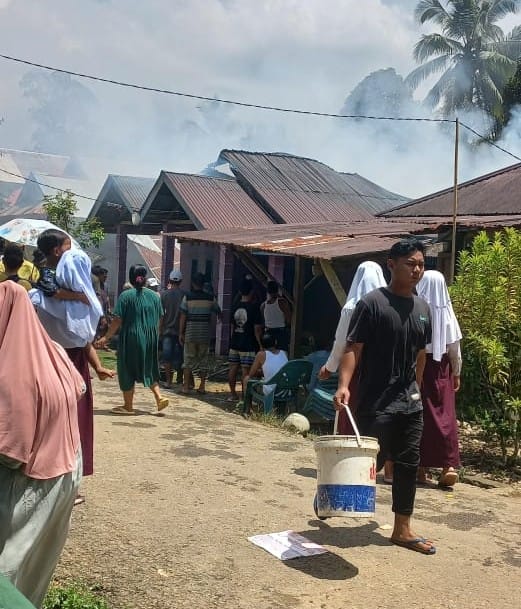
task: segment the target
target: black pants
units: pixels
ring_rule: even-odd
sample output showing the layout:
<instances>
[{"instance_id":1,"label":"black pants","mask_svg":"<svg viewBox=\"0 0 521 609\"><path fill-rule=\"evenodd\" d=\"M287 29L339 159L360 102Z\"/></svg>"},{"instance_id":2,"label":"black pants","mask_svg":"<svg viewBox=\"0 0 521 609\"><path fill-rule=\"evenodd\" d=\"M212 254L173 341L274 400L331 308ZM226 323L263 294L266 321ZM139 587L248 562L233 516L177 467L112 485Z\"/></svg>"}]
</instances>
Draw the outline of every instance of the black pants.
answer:
<instances>
[{"instance_id":1,"label":"black pants","mask_svg":"<svg viewBox=\"0 0 521 609\"><path fill-rule=\"evenodd\" d=\"M381 413L373 417L359 417L359 424L360 433L365 436L376 437L381 445L377 460L377 472L383 467L385 460L389 459L394 462L392 493L392 511L402 515L411 515L413 511L416 491L416 482L420 453L420 444L423 428L423 414L421 411L411 414L398 413L394 414Z\"/></svg>"}]
</instances>

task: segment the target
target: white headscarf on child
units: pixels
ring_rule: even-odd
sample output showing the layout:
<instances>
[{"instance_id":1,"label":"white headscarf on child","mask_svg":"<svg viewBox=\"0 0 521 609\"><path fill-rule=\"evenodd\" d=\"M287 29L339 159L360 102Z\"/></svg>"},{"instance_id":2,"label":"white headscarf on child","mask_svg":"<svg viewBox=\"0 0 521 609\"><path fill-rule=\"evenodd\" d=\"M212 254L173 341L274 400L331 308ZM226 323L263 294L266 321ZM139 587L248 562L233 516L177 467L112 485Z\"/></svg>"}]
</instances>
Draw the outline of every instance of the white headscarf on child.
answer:
<instances>
[{"instance_id":1,"label":"white headscarf on child","mask_svg":"<svg viewBox=\"0 0 521 609\"><path fill-rule=\"evenodd\" d=\"M427 270L424 274L417 286L417 294L427 302L430 308L432 325L432 343L426 347L427 352L432 353L434 360L440 362L443 356L447 351L447 346L461 340L462 336L459 324L454 313L444 276L440 272L433 270Z\"/></svg>"},{"instance_id":2,"label":"white headscarf on child","mask_svg":"<svg viewBox=\"0 0 521 609\"><path fill-rule=\"evenodd\" d=\"M90 306L78 301L62 300L52 297L46 297L38 290L31 290L31 300L36 307L43 310L50 315L65 322L67 330L84 341L90 342L94 339L99 319L103 314L101 305L92 285L91 272L91 262L86 253L78 249L67 250L61 257L56 268L56 279L59 286L65 289L77 292L82 292L88 297Z\"/></svg>"}]
</instances>

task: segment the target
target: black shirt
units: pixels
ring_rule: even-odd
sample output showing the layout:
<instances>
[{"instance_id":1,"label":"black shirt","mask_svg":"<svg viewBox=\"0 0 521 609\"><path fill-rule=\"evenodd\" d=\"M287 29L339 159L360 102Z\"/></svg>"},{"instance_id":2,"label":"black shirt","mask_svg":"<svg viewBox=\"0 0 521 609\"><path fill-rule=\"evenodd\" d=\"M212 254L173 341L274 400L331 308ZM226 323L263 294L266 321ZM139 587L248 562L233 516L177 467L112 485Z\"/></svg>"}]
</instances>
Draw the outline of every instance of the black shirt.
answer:
<instances>
[{"instance_id":1,"label":"black shirt","mask_svg":"<svg viewBox=\"0 0 521 609\"><path fill-rule=\"evenodd\" d=\"M260 311L260 307L257 303L240 301L233 307L231 316L233 327L233 331L230 344L230 348L243 352L252 352L258 350L258 344L255 335L255 325L262 325L262 320Z\"/></svg>"},{"instance_id":2,"label":"black shirt","mask_svg":"<svg viewBox=\"0 0 521 609\"><path fill-rule=\"evenodd\" d=\"M163 327L163 335L174 336L179 336L179 313L180 305L186 293L185 291L179 288L172 288L161 293L161 302L164 310Z\"/></svg>"},{"instance_id":3,"label":"black shirt","mask_svg":"<svg viewBox=\"0 0 521 609\"><path fill-rule=\"evenodd\" d=\"M416 379L416 361L418 352L431 342L431 325L430 312L427 303L417 296L405 297L395 295L386 288L377 288L361 299L354 310L350 323L347 337L348 343L363 343L363 349L356 375L358 380L355 399L358 416L373 416L379 412L396 413L414 413L423 409Z\"/></svg>"}]
</instances>

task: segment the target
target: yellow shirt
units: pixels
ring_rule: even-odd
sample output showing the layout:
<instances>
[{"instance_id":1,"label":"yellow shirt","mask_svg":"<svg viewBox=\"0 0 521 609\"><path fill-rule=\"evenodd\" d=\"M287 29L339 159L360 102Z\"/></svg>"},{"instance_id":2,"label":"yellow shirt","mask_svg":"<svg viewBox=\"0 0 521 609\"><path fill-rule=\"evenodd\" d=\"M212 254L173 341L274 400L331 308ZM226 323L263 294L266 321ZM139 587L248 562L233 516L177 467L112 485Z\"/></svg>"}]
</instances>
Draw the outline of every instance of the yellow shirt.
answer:
<instances>
[{"instance_id":1,"label":"yellow shirt","mask_svg":"<svg viewBox=\"0 0 521 609\"><path fill-rule=\"evenodd\" d=\"M38 281L39 277L39 272L36 266L28 260L24 260L21 267L18 271L18 276L23 279L29 282L34 282ZM0 258L0 281L6 280L7 276L5 273L5 267L3 262Z\"/></svg>"},{"instance_id":2,"label":"yellow shirt","mask_svg":"<svg viewBox=\"0 0 521 609\"><path fill-rule=\"evenodd\" d=\"M31 290L33 286L32 285L29 281L25 280L26 279L19 278L19 279L16 283L22 287L27 291ZM4 273L0 273L0 283L6 281L9 277Z\"/></svg>"}]
</instances>

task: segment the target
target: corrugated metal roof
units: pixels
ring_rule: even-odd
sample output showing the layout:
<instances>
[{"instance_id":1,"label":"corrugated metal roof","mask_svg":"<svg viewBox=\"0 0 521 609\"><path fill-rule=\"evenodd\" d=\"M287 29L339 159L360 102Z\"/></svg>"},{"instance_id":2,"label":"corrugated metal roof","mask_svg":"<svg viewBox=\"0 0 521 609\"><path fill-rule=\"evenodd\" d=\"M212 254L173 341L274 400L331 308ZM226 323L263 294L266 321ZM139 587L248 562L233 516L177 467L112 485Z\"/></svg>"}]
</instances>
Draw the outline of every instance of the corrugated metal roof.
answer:
<instances>
[{"instance_id":1,"label":"corrugated metal roof","mask_svg":"<svg viewBox=\"0 0 521 609\"><path fill-rule=\"evenodd\" d=\"M416 234L434 234L451 224L451 220L444 217L421 219L393 220L373 219L369 222L339 223L330 223L259 226L217 231L203 231L177 232L172 234L182 241L198 241L235 246L239 248L315 258L332 259L387 251L395 241L406 236ZM495 229L504 226L521 226L521 215L504 217L491 216L479 218L473 217L462 217L458 220L460 228L478 229L483 228Z\"/></svg>"},{"instance_id":2,"label":"corrugated metal roof","mask_svg":"<svg viewBox=\"0 0 521 609\"><path fill-rule=\"evenodd\" d=\"M356 173L342 173L339 174L346 180L350 187L358 193L362 197L364 206L369 212L375 215L405 203L411 199L385 189L375 183Z\"/></svg>"},{"instance_id":3,"label":"corrugated metal roof","mask_svg":"<svg viewBox=\"0 0 521 609\"><path fill-rule=\"evenodd\" d=\"M341 174L319 161L280 153L259 153L231 150L223 150L219 156L229 163L239 182L278 223L341 221L354 221L369 220L373 215L366 209L365 201Z\"/></svg>"},{"instance_id":4,"label":"corrugated metal roof","mask_svg":"<svg viewBox=\"0 0 521 609\"><path fill-rule=\"evenodd\" d=\"M117 190L128 209L132 211L139 211L143 205L155 182L155 178L147 178L130 176L114 175L109 175L108 178Z\"/></svg>"},{"instance_id":5,"label":"corrugated metal roof","mask_svg":"<svg viewBox=\"0 0 521 609\"><path fill-rule=\"evenodd\" d=\"M521 214L521 163L487 174L461 184L458 189L458 214L470 215ZM382 214L388 217L452 216L453 211L453 188L446 189L412 201Z\"/></svg>"},{"instance_id":6,"label":"corrugated metal roof","mask_svg":"<svg viewBox=\"0 0 521 609\"><path fill-rule=\"evenodd\" d=\"M43 174L50 176L62 177L66 174L66 170L71 160L69 156L51 154L11 149L0 148L0 153L10 156L14 161L20 170L23 176L27 176L32 172Z\"/></svg>"},{"instance_id":7,"label":"corrugated metal roof","mask_svg":"<svg viewBox=\"0 0 521 609\"><path fill-rule=\"evenodd\" d=\"M4 182L16 184L23 184L25 180L22 176L21 170L19 168L16 164L13 158L9 155L0 151L0 182Z\"/></svg>"},{"instance_id":8,"label":"corrugated metal roof","mask_svg":"<svg viewBox=\"0 0 521 609\"><path fill-rule=\"evenodd\" d=\"M169 172L164 172L165 180L173 194L185 209L194 222L202 228L211 229L246 226L265 225L272 221L245 192L234 179L225 179L194 175Z\"/></svg>"}]
</instances>

